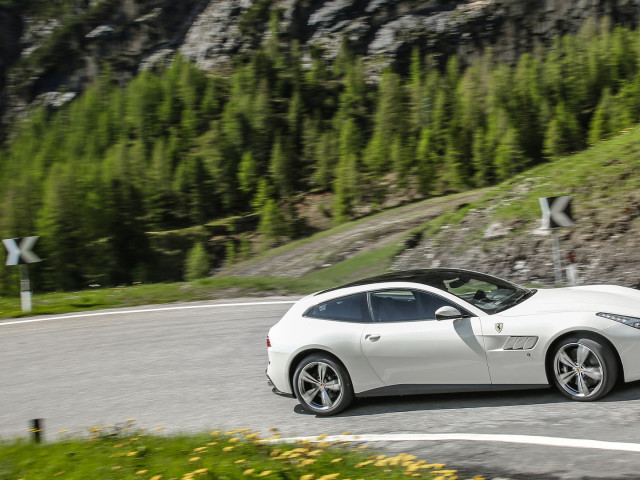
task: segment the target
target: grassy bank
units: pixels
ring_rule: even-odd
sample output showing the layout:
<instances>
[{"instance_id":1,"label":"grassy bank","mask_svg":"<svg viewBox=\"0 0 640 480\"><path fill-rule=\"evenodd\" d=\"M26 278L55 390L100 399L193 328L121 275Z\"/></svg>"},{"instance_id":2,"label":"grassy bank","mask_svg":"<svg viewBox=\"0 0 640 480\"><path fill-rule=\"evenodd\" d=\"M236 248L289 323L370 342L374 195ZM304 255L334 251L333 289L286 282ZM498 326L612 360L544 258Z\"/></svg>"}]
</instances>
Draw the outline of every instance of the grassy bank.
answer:
<instances>
[{"instance_id":1,"label":"grassy bank","mask_svg":"<svg viewBox=\"0 0 640 480\"><path fill-rule=\"evenodd\" d=\"M28 315L56 314L69 312L143 305L243 297L248 296L283 295L300 295L309 293L367 276L382 273L387 269L398 250L398 246L393 246L355 256L328 268L317 271L300 278L274 277L232 277L200 279L195 281L165 284L136 285L123 287L86 290L75 292L37 294L33 296L33 311ZM0 318L20 317L26 315L21 311L20 298L0 298Z\"/></svg>"},{"instance_id":2,"label":"grassy bank","mask_svg":"<svg viewBox=\"0 0 640 480\"><path fill-rule=\"evenodd\" d=\"M392 457L369 452L362 447L352 447L324 442L320 436L317 442L302 442L298 444L270 444L248 429L243 429L207 434L168 436L149 435L142 431L134 431L129 428L102 427L93 429L89 439L67 438L62 432L60 441L39 445L20 441L0 443L0 478L33 480L57 478L84 480L88 478L164 480L175 479L247 479L256 478L290 480L317 480L369 478L383 479L420 478L426 479L451 480L458 478L456 470L447 469L444 464L428 463L412 455L402 454ZM278 434L274 433L269 439L278 439Z\"/></svg>"}]
</instances>

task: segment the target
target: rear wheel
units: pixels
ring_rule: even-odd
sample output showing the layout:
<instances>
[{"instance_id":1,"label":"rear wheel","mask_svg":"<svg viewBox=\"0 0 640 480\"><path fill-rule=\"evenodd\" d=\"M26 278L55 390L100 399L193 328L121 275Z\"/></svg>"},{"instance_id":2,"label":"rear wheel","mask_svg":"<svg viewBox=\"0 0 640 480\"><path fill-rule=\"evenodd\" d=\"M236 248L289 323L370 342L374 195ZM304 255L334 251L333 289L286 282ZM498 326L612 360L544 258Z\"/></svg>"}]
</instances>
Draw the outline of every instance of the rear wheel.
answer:
<instances>
[{"instance_id":1,"label":"rear wheel","mask_svg":"<svg viewBox=\"0 0 640 480\"><path fill-rule=\"evenodd\" d=\"M552 361L553 380L557 387L565 396L578 401L590 401L599 399L608 393L615 384L618 370L615 356L610 347L600 341L578 337L572 337L564 340L555 350Z\"/></svg>"},{"instance_id":2,"label":"rear wheel","mask_svg":"<svg viewBox=\"0 0 640 480\"><path fill-rule=\"evenodd\" d=\"M343 410L352 402L354 395L349 375L344 367L328 355L314 354L303 359L296 369L293 380L295 394L303 408L308 412L323 416L333 415Z\"/></svg>"}]
</instances>

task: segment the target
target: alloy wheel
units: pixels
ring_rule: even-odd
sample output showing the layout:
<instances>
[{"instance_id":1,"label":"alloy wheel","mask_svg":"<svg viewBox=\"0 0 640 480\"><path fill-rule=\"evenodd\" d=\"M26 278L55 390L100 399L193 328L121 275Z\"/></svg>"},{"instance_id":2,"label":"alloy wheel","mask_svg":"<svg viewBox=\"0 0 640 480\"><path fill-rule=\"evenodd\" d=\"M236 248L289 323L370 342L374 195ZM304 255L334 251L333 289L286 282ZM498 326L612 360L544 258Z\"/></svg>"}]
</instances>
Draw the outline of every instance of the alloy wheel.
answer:
<instances>
[{"instance_id":1,"label":"alloy wheel","mask_svg":"<svg viewBox=\"0 0 640 480\"><path fill-rule=\"evenodd\" d=\"M578 343L568 343L559 348L554 359L554 371L558 384L568 393L573 396L581 398L588 398L596 395L600 390L603 384L604 370L602 362L596 353L584 344Z\"/></svg>"},{"instance_id":2,"label":"alloy wheel","mask_svg":"<svg viewBox=\"0 0 640 480\"><path fill-rule=\"evenodd\" d=\"M343 393L343 385L339 375L332 366L327 363L320 361L315 361L309 363L302 368L298 377L298 390L306 403L315 410L328 410L341 401Z\"/></svg>"}]
</instances>

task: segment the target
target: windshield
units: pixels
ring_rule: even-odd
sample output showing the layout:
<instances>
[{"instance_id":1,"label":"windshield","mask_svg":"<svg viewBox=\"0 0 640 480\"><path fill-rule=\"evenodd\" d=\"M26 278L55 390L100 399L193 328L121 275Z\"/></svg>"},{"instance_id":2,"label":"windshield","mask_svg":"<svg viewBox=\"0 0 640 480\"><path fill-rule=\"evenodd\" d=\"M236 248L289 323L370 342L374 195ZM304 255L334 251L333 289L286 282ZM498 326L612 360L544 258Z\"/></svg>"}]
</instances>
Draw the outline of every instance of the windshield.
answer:
<instances>
[{"instance_id":1,"label":"windshield","mask_svg":"<svg viewBox=\"0 0 640 480\"><path fill-rule=\"evenodd\" d=\"M491 314L505 310L525 300L537 291L531 290L492 276L473 272L451 270L446 272L442 272L441 281L435 286L456 296L484 311Z\"/></svg>"}]
</instances>

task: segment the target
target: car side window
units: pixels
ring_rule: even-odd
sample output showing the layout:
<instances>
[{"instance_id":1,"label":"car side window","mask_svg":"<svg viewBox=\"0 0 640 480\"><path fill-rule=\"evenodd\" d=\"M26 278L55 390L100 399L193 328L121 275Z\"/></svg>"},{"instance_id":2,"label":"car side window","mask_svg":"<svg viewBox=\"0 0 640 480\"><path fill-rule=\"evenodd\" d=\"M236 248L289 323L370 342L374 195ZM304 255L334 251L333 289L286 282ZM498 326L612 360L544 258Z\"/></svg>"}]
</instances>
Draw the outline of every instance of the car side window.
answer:
<instances>
[{"instance_id":1,"label":"car side window","mask_svg":"<svg viewBox=\"0 0 640 480\"><path fill-rule=\"evenodd\" d=\"M397 322L421 320L436 320L435 311L444 306L452 306L460 311L460 307L437 295L417 290L400 289L398 290L388 290L373 292L370 293L370 300L372 313L374 322ZM464 315L466 312L461 310Z\"/></svg>"},{"instance_id":2,"label":"car side window","mask_svg":"<svg viewBox=\"0 0 640 480\"><path fill-rule=\"evenodd\" d=\"M319 304L311 308L306 314L306 316L315 318L362 323L369 322L370 318L367 301L366 293L352 295L343 297Z\"/></svg>"}]
</instances>

